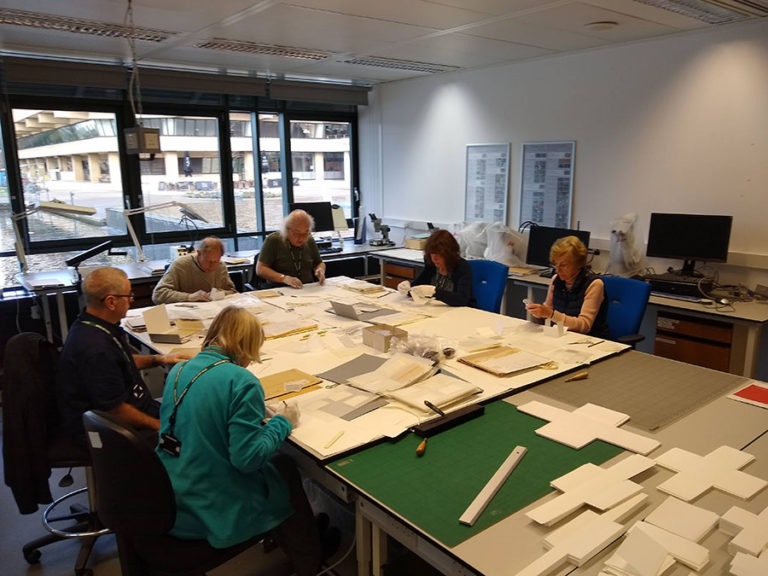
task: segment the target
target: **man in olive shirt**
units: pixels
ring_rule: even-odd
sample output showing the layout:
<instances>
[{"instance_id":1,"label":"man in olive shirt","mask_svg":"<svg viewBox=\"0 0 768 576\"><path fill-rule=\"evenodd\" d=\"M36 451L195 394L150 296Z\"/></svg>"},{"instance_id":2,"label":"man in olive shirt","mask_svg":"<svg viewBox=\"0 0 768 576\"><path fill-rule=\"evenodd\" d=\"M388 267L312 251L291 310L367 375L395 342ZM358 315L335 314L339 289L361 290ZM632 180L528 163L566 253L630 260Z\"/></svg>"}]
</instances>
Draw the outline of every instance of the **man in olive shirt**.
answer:
<instances>
[{"instance_id":1,"label":"man in olive shirt","mask_svg":"<svg viewBox=\"0 0 768 576\"><path fill-rule=\"evenodd\" d=\"M295 288L302 288L304 284L314 282L316 278L321 285L325 282L325 265L322 261L319 251L310 232L314 225L312 217L303 210L298 209L291 212L284 220L283 231L270 234L265 241L258 258L256 270L257 275L266 280L273 286L286 285Z\"/></svg>"}]
</instances>

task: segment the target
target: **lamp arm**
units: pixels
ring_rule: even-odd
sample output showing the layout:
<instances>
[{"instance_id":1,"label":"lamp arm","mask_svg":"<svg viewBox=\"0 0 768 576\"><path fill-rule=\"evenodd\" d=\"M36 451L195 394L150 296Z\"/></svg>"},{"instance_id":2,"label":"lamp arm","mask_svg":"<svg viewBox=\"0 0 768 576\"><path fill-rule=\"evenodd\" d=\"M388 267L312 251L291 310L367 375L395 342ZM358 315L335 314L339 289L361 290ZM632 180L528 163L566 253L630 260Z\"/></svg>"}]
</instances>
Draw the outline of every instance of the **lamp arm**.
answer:
<instances>
[{"instance_id":1,"label":"lamp arm","mask_svg":"<svg viewBox=\"0 0 768 576\"><path fill-rule=\"evenodd\" d=\"M131 221L130 216L145 213L151 211L180 205L180 203L176 201L169 201L163 203L135 208L127 209L123 209L123 214L126 224L126 228L136 249L137 258L137 262L142 262L146 259L138 239Z\"/></svg>"}]
</instances>

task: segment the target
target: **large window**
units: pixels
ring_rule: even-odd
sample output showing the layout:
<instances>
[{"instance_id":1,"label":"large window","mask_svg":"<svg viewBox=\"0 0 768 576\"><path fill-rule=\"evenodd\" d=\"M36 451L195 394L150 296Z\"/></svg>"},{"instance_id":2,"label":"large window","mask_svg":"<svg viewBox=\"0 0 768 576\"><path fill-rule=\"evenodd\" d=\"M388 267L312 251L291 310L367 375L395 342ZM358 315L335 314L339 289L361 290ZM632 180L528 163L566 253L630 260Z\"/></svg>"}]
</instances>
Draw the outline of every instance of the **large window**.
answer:
<instances>
[{"instance_id":1,"label":"large window","mask_svg":"<svg viewBox=\"0 0 768 576\"><path fill-rule=\"evenodd\" d=\"M259 187L258 180L259 166L255 159L253 144L253 136L254 132L250 113L230 113L230 145L232 153L232 174L235 205L236 228L238 233L258 232L259 228L257 215L259 210L257 204Z\"/></svg>"},{"instance_id":2,"label":"large window","mask_svg":"<svg viewBox=\"0 0 768 576\"><path fill-rule=\"evenodd\" d=\"M165 232L184 232L194 241L204 236L206 228L220 228L224 226L217 123L216 117L144 115L141 122L146 128L159 128L161 152L150 161L142 160L141 188L145 207L159 206L171 203L177 203L166 207L153 209L144 213L146 231L150 234Z\"/></svg>"},{"instance_id":3,"label":"large window","mask_svg":"<svg viewBox=\"0 0 768 576\"><path fill-rule=\"evenodd\" d=\"M347 217L352 217L351 203L350 154L350 139L351 127L349 122L325 121L291 120L291 143L293 176L300 178L300 185L293 190L294 200L298 202L327 201L342 206Z\"/></svg>"},{"instance_id":4,"label":"large window","mask_svg":"<svg viewBox=\"0 0 768 576\"><path fill-rule=\"evenodd\" d=\"M44 110L15 108L12 112L23 192L24 206L38 209L26 218L30 241L57 241L82 238L111 236L124 233L121 215L123 198L115 116L111 113L52 109Z\"/></svg>"}]
</instances>

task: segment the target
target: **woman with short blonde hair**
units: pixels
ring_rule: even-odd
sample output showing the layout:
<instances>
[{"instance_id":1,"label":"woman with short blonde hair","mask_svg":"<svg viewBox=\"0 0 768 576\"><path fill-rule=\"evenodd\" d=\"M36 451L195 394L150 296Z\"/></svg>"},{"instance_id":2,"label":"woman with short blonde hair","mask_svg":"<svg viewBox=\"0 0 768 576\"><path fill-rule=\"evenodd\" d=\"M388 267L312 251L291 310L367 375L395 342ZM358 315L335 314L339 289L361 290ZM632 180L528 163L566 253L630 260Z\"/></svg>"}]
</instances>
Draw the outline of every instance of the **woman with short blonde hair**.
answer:
<instances>
[{"instance_id":1,"label":"woman with short blonde hair","mask_svg":"<svg viewBox=\"0 0 768 576\"><path fill-rule=\"evenodd\" d=\"M526 306L531 315L540 319L549 319L556 323L565 325L570 331L587 334L606 339L609 334L607 319L607 300L603 281L587 267L587 248L577 236L567 236L556 239L550 250L550 261L556 272L552 279L545 302L541 304L531 303Z\"/></svg>"}]
</instances>

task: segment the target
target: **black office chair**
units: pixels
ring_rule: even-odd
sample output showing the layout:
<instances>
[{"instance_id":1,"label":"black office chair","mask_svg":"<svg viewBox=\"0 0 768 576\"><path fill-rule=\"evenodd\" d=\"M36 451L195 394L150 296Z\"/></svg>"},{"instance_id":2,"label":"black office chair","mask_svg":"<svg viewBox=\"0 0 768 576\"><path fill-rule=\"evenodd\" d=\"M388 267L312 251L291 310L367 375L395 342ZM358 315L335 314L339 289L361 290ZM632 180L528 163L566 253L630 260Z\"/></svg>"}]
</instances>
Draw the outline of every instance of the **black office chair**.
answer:
<instances>
[{"instance_id":1,"label":"black office chair","mask_svg":"<svg viewBox=\"0 0 768 576\"><path fill-rule=\"evenodd\" d=\"M133 431L120 424L104 412L88 411L83 416L85 429L88 433L99 516L103 523L115 533L123 576L199 576L227 561L262 539L257 537L232 547L221 549L214 548L205 540L186 540L175 538L167 533L175 523L176 507L173 489L165 468L152 447Z\"/></svg>"},{"instance_id":2,"label":"black office chair","mask_svg":"<svg viewBox=\"0 0 768 576\"><path fill-rule=\"evenodd\" d=\"M3 450L5 482L11 489L21 514L37 513L39 504L49 504L43 514L43 524L50 533L24 545L22 551L26 560L31 564L39 562L43 546L69 538L81 538L82 542L75 566L76 576L88 576L92 571L86 567L96 537L109 531L99 525L97 516L80 504L72 504L77 496L88 490L89 499L93 494L84 486L53 501L48 483L52 468L86 467L86 475L89 475L90 456L85 448L76 446L59 433L59 421L55 393L55 380L58 358L57 349L38 333L26 332L14 336L6 343L5 360L6 381L3 391ZM67 503L71 504L69 514L55 515ZM72 482L68 473L58 485L65 487Z\"/></svg>"}]
</instances>

